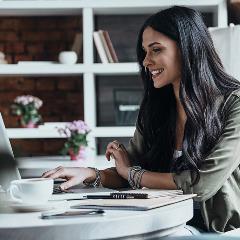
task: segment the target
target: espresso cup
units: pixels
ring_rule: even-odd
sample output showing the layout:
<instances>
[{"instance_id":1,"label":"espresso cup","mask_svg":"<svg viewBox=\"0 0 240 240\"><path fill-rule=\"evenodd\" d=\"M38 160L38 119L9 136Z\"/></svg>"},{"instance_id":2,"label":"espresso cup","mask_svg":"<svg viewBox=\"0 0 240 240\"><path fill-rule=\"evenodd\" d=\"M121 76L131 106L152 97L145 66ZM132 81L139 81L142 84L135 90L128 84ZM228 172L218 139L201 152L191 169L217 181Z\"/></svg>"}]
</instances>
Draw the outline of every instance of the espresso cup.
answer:
<instances>
[{"instance_id":1,"label":"espresso cup","mask_svg":"<svg viewBox=\"0 0 240 240\"><path fill-rule=\"evenodd\" d=\"M30 178L32 179L27 179L15 180L11 182L9 192L10 190L10 195L12 199L18 202L29 204L39 204L46 203L50 198L53 192L53 179L43 178Z\"/></svg>"}]
</instances>

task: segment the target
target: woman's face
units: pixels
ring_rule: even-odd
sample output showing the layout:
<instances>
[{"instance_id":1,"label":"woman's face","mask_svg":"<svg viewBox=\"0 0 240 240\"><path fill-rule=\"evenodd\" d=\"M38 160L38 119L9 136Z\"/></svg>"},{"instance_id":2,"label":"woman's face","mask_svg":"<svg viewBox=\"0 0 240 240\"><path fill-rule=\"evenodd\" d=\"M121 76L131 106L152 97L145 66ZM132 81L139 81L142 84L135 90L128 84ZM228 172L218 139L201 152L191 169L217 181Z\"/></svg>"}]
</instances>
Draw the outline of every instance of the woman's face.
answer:
<instances>
[{"instance_id":1,"label":"woman's face","mask_svg":"<svg viewBox=\"0 0 240 240\"><path fill-rule=\"evenodd\" d=\"M144 30L142 38L143 39L142 46L146 54L145 58L143 62L144 67L148 68L152 78L153 82L155 88L160 88L169 84L175 84L179 85L181 77L181 54L176 42L165 35L161 33L156 31L150 27L148 27Z\"/></svg>"}]
</instances>

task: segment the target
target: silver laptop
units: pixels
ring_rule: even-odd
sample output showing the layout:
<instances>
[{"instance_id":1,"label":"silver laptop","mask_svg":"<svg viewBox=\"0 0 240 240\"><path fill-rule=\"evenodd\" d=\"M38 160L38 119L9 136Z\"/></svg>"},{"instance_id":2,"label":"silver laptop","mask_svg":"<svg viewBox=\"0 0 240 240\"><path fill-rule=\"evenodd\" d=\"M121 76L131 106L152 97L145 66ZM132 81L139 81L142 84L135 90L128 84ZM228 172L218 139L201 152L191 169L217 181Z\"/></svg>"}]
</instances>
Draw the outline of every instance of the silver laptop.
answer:
<instances>
[{"instance_id":1,"label":"silver laptop","mask_svg":"<svg viewBox=\"0 0 240 240\"><path fill-rule=\"evenodd\" d=\"M14 180L21 179L21 177L17 167L17 162L15 161L11 145L8 137L6 131L2 116L0 112L0 160L0 185L4 188L2 189L7 189L11 181Z\"/></svg>"},{"instance_id":2,"label":"silver laptop","mask_svg":"<svg viewBox=\"0 0 240 240\"><path fill-rule=\"evenodd\" d=\"M19 171L17 167L17 162L14 157L12 149L6 130L2 117L1 112L0 114L0 168L0 185L6 190L9 186L11 181L16 180L21 178ZM56 191L58 196L56 196L52 199L69 199L73 198L80 197L83 195L90 194L94 194L97 192L104 193L115 192L114 190L105 188L95 188L83 186L82 185L80 186L76 186L72 188L69 192L62 192ZM57 188L59 184L55 184L55 189ZM78 193L78 196L74 195Z\"/></svg>"}]
</instances>

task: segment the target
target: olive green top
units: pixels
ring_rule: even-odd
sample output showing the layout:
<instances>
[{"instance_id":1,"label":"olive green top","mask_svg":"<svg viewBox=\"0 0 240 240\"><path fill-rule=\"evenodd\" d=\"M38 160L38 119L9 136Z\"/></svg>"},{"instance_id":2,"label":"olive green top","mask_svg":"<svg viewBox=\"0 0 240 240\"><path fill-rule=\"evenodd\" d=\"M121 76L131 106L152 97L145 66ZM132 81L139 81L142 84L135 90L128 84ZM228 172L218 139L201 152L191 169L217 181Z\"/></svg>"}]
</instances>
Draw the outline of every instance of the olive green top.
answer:
<instances>
[{"instance_id":1,"label":"olive green top","mask_svg":"<svg viewBox=\"0 0 240 240\"><path fill-rule=\"evenodd\" d=\"M226 125L218 142L204 161L200 169L200 179L198 183L192 186L191 187L192 182L195 177L194 173L188 170L184 171L178 175L173 173L174 180L178 188L183 190L184 193L194 193L198 195L194 200L201 203L200 204L202 215L206 226L209 231L218 232L225 232L240 227L240 171L239 167L240 161L240 91L234 91L227 99L223 107L223 111L226 111ZM142 155L144 150L144 146L143 137L137 129L136 130L132 139L131 139L127 150L132 160L137 163L138 157Z\"/></svg>"}]
</instances>

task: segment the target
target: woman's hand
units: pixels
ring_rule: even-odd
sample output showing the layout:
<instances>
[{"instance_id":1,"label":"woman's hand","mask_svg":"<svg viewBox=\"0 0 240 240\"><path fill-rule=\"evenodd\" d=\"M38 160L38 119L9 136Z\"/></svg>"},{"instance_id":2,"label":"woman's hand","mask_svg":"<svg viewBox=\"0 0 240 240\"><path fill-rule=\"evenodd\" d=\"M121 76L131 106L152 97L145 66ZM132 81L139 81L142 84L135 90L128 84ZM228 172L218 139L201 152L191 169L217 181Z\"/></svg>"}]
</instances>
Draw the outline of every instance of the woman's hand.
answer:
<instances>
[{"instance_id":1,"label":"woman's hand","mask_svg":"<svg viewBox=\"0 0 240 240\"><path fill-rule=\"evenodd\" d=\"M109 143L107 147L105 155L109 161L111 156L115 161L116 169L119 175L126 179L127 181L128 177L128 170L131 165L128 154L123 144L120 144L117 140L113 140L115 141Z\"/></svg>"},{"instance_id":2,"label":"woman's hand","mask_svg":"<svg viewBox=\"0 0 240 240\"><path fill-rule=\"evenodd\" d=\"M89 168L76 167L70 168L65 168L61 166L46 172L42 175L42 177L47 178L53 178L51 179L62 178L67 180L67 181L61 184L60 187L63 190L67 189L73 186L81 183L85 180L89 181L87 182L92 182L95 180L96 176L96 174L94 170Z\"/></svg>"}]
</instances>

